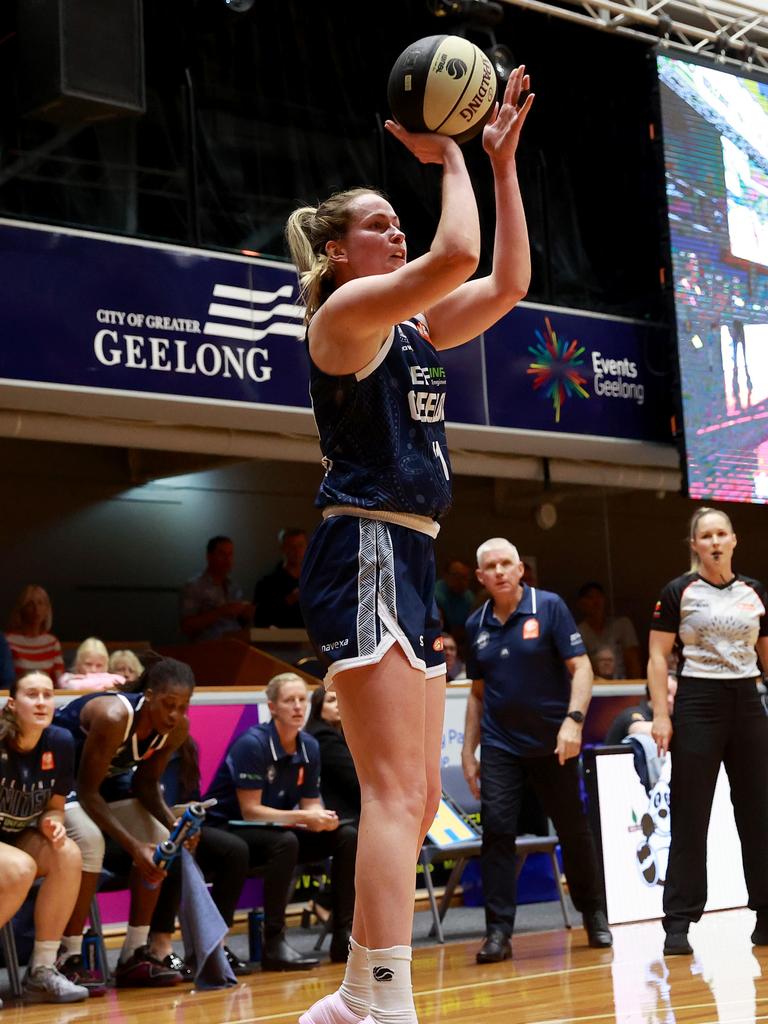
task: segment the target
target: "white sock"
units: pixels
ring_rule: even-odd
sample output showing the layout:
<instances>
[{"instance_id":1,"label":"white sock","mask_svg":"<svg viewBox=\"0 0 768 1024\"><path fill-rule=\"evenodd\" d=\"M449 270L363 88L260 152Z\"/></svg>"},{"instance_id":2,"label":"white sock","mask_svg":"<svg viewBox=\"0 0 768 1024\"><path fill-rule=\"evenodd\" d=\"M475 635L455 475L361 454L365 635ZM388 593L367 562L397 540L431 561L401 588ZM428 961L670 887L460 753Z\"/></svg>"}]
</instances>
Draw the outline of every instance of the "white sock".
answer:
<instances>
[{"instance_id":1,"label":"white sock","mask_svg":"<svg viewBox=\"0 0 768 1024\"><path fill-rule=\"evenodd\" d=\"M372 993L372 987L370 970L368 958L369 952L366 948L357 943L354 938L350 938L350 950L344 979L339 989L339 994L346 1006L353 1012L362 1018L368 1015L371 1003Z\"/></svg>"},{"instance_id":2,"label":"white sock","mask_svg":"<svg viewBox=\"0 0 768 1024\"><path fill-rule=\"evenodd\" d=\"M82 950L82 933L69 936L62 936L61 943L64 949L64 958L74 955L79 955Z\"/></svg>"},{"instance_id":3,"label":"white sock","mask_svg":"<svg viewBox=\"0 0 768 1024\"><path fill-rule=\"evenodd\" d=\"M30 972L39 967L54 967L59 946L59 940L41 941L34 941L32 956L30 962Z\"/></svg>"},{"instance_id":4,"label":"white sock","mask_svg":"<svg viewBox=\"0 0 768 1024\"><path fill-rule=\"evenodd\" d=\"M127 925L125 939L119 957L119 962L122 963L129 959L136 949L148 943L150 927L149 925L139 926L133 926Z\"/></svg>"},{"instance_id":5,"label":"white sock","mask_svg":"<svg viewBox=\"0 0 768 1024\"><path fill-rule=\"evenodd\" d=\"M372 1000L370 1014L375 1024L418 1024L412 992L411 969L412 950L410 946L396 946L386 949L368 950L372 981Z\"/></svg>"}]
</instances>

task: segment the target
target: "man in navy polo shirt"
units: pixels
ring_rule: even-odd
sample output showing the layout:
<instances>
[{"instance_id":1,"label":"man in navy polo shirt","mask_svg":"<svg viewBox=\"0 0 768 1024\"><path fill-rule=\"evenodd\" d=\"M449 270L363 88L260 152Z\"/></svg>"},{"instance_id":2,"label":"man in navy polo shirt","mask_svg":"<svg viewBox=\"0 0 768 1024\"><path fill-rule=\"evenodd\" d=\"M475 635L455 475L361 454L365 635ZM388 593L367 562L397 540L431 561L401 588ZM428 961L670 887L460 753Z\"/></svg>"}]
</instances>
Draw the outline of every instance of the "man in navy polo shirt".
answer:
<instances>
[{"instance_id":1,"label":"man in navy polo shirt","mask_svg":"<svg viewBox=\"0 0 768 1024\"><path fill-rule=\"evenodd\" d=\"M467 675L473 682L467 706L462 762L467 783L482 802L483 843L481 865L486 914L486 938L476 957L478 963L498 962L510 957L516 906L515 843L524 784L529 780L559 835L570 892L576 908L582 912L590 946L607 947L613 943L605 914L594 843L580 796L578 766L583 721L590 701L593 675L582 639L567 607L558 595L528 586L522 580L524 566L514 546L500 537L485 541L477 551L477 579L491 596L467 621ZM481 742L482 773L474 752Z\"/></svg>"},{"instance_id":2,"label":"man in navy polo shirt","mask_svg":"<svg viewBox=\"0 0 768 1024\"><path fill-rule=\"evenodd\" d=\"M318 965L318 959L301 954L285 941L285 911L297 862L318 862L332 856L331 880L333 924L331 959L340 963L346 960L354 910L354 877L357 831L353 824L341 824L336 812L324 808L320 795L320 749L316 738L302 730L307 711L307 689L303 680L294 673L283 673L271 679L266 690L272 721L252 727L236 739L230 747L204 799L215 797L218 803L208 811L209 824L228 829L231 821L242 820L257 824L237 830L249 846L251 868L264 879L264 935L262 970L305 970Z\"/></svg>"}]
</instances>

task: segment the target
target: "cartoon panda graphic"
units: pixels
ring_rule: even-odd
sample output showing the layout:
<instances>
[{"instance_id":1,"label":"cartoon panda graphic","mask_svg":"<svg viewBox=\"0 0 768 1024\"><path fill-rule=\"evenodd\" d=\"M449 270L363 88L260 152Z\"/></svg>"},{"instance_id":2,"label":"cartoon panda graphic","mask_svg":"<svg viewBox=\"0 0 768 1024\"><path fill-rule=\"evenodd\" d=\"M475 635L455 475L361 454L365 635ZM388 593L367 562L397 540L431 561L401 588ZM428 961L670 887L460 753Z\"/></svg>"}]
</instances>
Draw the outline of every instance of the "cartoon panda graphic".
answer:
<instances>
[{"instance_id":1,"label":"cartoon panda graphic","mask_svg":"<svg viewBox=\"0 0 768 1024\"><path fill-rule=\"evenodd\" d=\"M643 881L648 887L665 884L671 835L670 795L668 778L664 772L649 792L647 809L642 816L640 821L643 837L638 845L636 853L638 869Z\"/></svg>"}]
</instances>

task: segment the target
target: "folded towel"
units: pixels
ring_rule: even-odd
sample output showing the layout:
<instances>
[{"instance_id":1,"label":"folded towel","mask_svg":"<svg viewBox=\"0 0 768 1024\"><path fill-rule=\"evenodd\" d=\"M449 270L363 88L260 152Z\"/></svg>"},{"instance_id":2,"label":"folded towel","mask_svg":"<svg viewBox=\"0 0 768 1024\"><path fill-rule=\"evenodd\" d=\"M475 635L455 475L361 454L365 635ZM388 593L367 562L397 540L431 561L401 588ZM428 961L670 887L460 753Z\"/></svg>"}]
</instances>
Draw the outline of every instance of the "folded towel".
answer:
<instances>
[{"instance_id":1,"label":"folded towel","mask_svg":"<svg viewBox=\"0 0 768 1024\"><path fill-rule=\"evenodd\" d=\"M195 984L197 988L204 989L222 988L237 984L237 980L227 960L222 944L228 929L211 897L200 868L188 850L182 848L182 893L179 911L179 917L185 949L185 959L196 964Z\"/></svg>"}]
</instances>

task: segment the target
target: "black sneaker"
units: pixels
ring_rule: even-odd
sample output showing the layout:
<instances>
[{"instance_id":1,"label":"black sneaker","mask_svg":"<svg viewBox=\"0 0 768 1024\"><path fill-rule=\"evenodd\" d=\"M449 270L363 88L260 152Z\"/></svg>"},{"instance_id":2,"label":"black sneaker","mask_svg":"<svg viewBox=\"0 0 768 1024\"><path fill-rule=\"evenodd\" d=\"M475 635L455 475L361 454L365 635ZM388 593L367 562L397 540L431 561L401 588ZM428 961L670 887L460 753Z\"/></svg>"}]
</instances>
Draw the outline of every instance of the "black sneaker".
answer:
<instances>
[{"instance_id":1,"label":"black sneaker","mask_svg":"<svg viewBox=\"0 0 768 1024\"><path fill-rule=\"evenodd\" d=\"M115 987L169 987L180 983L182 978L179 972L169 968L160 960L150 954L147 945L137 948L132 955L125 961L119 962L115 970Z\"/></svg>"},{"instance_id":2,"label":"black sneaker","mask_svg":"<svg viewBox=\"0 0 768 1024\"><path fill-rule=\"evenodd\" d=\"M609 926L606 915L601 909L590 914L585 914L583 920L588 939L589 946L593 948L608 948L612 946L613 942L613 938Z\"/></svg>"},{"instance_id":3,"label":"black sneaker","mask_svg":"<svg viewBox=\"0 0 768 1024\"><path fill-rule=\"evenodd\" d=\"M107 989L106 983L100 974L85 967L81 954L72 954L57 961L56 966L58 971L74 984L87 988L91 997L100 997L106 995Z\"/></svg>"},{"instance_id":4,"label":"black sneaker","mask_svg":"<svg viewBox=\"0 0 768 1024\"><path fill-rule=\"evenodd\" d=\"M231 969L236 976L246 976L255 973L256 968L252 965L240 959L226 944L223 948L227 961Z\"/></svg>"},{"instance_id":5,"label":"black sneaker","mask_svg":"<svg viewBox=\"0 0 768 1024\"><path fill-rule=\"evenodd\" d=\"M190 966L180 957L173 951L161 960L163 965L173 971L178 972L181 976L183 981L189 981L193 980L194 974Z\"/></svg>"},{"instance_id":6,"label":"black sneaker","mask_svg":"<svg viewBox=\"0 0 768 1024\"><path fill-rule=\"evenodd\" d=\"M666 933L663 951L664 955L693 955L693 950L688 940L687 932L670 932Z\"/></svg>"},{"instance_id":7,"label":"black sneaker","mask_svg":"<svg viewBox=\"0 0 768 1024\"><path fill-rule=\"evenodd\" d=\"M510 937L503 931L499 929L491 929L484 940L482 945L476 955L476 963L481 964L500 962L512 958L512 950Z\"/></svg>"}]
</instances>

